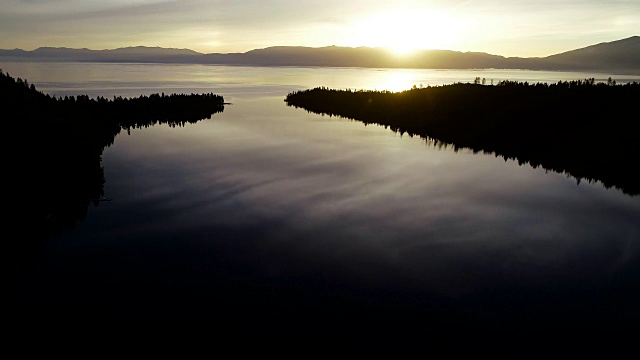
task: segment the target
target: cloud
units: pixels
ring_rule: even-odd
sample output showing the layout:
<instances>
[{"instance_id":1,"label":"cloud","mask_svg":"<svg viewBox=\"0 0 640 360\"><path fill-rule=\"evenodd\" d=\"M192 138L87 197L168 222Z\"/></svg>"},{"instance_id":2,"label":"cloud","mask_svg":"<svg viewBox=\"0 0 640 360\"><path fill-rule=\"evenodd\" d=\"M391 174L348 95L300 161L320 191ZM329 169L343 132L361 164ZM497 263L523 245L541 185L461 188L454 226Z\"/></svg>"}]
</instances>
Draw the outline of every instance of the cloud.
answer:
<instances>
[{"instance_id":1,"label":"cloud","mask_svg":"<svg viewBox=\"0 0 640 360\"><path fill-rule=\"evenodd\" d=\"M30 49L40 46L59 46L101 48L137 45L184 47L204 52L234 52L274 45L305 45L310 46L343 45L358 21L398 10L436 11L449 14L456 20L440 31L446 32L464 23L465 31L457 42L451 42L447 48L458 50L484 51L505 55L544 55L598 42L613 40L637 34L637 20L640 16L640 2L627 0L609 1L546 1L514 0L506 3L502 1L410 1L381 2L337 0L313 1L271 0L260 1L240 0L236 1L172 0L116 0L107 2L94 0L0 0L0 48L21 48ZM381 22L380 27L388 26Z\"/></svg>"}]
</instances>

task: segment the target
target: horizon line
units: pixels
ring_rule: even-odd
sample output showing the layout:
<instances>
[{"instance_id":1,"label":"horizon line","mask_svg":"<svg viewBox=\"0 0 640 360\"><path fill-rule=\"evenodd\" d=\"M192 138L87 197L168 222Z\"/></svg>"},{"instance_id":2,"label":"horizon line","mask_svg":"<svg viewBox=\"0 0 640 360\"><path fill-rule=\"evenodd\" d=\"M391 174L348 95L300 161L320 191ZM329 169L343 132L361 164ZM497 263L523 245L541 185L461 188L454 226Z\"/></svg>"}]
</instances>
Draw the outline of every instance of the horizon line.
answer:
<instances>
[{"instance_id":1,"label":"horizon line","mask_svg":"<svg viewBox=\"0 0 640 360\"><path fill-rule=\"evenodd\" d=\"M41 46L30 50L26 50L22 48L4 49L0 50L10 51L21 50L19 51L32 52L41 49L56 49L77 50L100 51L108 51L139 48L152 49L177 50L195 52L194 56L199 55L212 55L245 54L252 51L276 48L294 48L317 49L335 48L350 49L371 49L388 51L393 54L395 52L387 47L355 46L346 46L331 44L333 45L319 46L291 45L275 45L247 50L243 52L202 52L188 48L170 47L143 45L136 45L111 48L95 49L84 47L52 46ZM427 51L447 51L461 53L484 54L504 57L505 58L523 58L528 59L541 58L587 48L594 46L628 40L636 38L640 38L640 35L634 35L625 38L597 43L578 48L571 49L556 53L544 56L508 56L480 51L471 51L444 49L417 49L409 51L404 54L397 54L398 57L408 57L415 53Z\"/></svg>"}]
</instances>

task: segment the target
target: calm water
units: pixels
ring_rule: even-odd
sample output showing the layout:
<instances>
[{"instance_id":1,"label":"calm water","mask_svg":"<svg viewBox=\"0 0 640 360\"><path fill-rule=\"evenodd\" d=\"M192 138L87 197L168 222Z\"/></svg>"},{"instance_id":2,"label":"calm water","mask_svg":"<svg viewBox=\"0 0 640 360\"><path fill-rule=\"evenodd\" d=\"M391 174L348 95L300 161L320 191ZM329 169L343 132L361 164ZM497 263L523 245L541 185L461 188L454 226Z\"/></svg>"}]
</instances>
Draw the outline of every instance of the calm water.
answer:
<instances>
[{"instance_id":1,"label":"calm water","mask_svg":"<svg viewBox=\"0 0 640 360\"><path fill-rule=\"evenodd\" d=\"M107 318L184 320L238 326L247 331L273 333L324 329L327 334L361 338L391 337L400 340L461 326L470 331L508 329L562 329L597 324L618 327L639 319L640 259L640 198L591 184L489 155L438 148L418 138L404 137L380 127L312 114L286 106L282 99L290 91L313 87L402 90L419 85L472 81L476 77L549 82L594 77L599 81L611 76L619 82L640 81L640 77L556 72L217 67L213 66L40 63L29 64L7 63L0 67L13 76L26 78L40 90L57 95L85 94L134 96L158 92L215 92L233 104L210 119L178 129L163 125L119 134L113 146L104 150L105 196L114 200L89 209L89 216L74 229L46 243L37 266L26 273L18 291L41 302L44 310L101 321Z\"/></svg>"}]
</instances>

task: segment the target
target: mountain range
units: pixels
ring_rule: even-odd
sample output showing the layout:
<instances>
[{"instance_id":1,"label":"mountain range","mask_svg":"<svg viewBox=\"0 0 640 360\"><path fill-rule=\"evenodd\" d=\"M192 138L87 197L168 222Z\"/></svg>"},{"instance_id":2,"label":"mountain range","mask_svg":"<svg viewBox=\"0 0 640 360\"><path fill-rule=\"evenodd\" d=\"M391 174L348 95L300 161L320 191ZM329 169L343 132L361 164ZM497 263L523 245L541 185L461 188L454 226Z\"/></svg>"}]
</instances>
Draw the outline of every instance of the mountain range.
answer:
<instances>
[{"instance_id":1,"label":"mountain range","mask_svg":"<svg viewBox=\"0 0 640 360\"><path fill-rule=\"evenodd\" d=\"M357 67L374 68L471 69L485 69L489 68L504 69L553 70L613 72L624 74L640 74L640 36L633 36L628 38L594 45L545 57L524 58L520 57L507 57L479 52L464 52L445 50L421 50L405 55L397 55L383 48L356 47L358 48L331 46L318 48L290 46L277 46L240 53L216 53L204 54L192 50L141 46L104 50L77 49L54 47L42 47L29 52L21 49L5 50L0 49L0 61L62 61L85 62L161 63L213 64L222 65L271 66Z\"/></svg>"}]
</instances>

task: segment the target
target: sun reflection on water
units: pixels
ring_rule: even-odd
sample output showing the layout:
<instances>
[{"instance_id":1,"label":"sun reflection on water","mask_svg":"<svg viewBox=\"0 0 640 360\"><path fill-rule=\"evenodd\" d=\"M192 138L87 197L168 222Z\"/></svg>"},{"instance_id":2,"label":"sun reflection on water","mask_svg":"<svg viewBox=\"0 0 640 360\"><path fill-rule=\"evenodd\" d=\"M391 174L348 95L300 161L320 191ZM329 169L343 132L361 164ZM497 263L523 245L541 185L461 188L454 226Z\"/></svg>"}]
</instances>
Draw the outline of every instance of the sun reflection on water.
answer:
<instances>
[{"instance_id":1,"label":"sun reflection on water","mask_svg":"<svg viewBox=\"0 0 640 360\"><path fill-rule=\"evenodd\" d=\"M417 87L416 81L417 79L416 74L408 71L398 70L385 70L379 72L379 76L371 78L369 89L379 90L380 91L385 90L393 92L397 92L407 90L416 85Z\"/></svg>"}]
</instances>

